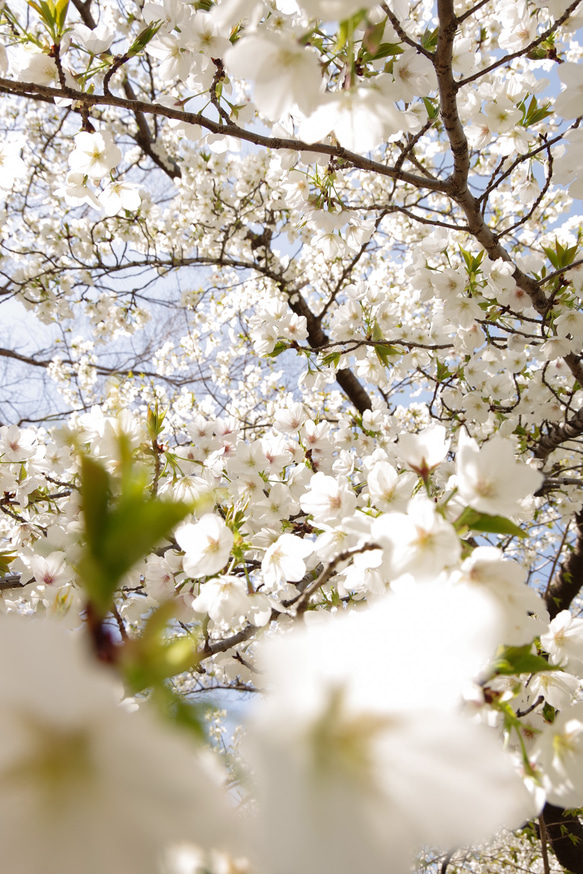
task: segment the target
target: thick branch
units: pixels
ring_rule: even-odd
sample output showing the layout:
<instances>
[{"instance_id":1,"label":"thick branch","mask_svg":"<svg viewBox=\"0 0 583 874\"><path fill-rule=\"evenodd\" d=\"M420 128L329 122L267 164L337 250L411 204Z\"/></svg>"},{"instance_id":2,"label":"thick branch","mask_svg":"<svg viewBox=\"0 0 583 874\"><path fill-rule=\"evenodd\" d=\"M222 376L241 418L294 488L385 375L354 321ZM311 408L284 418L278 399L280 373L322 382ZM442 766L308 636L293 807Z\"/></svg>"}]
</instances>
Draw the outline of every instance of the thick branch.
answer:
<instances>
[{"instance_id":1,"label":"thick branch","mask_svg":"<svg viewBox=\"0 0 583 874\"><path fill-rule=\"evenodd\" d=\"M135 118L138 131L136 136L134 137L136 142L147 156L172 179L183 177L180 168L175 160L169 156L161 157L155 149L156 142L152 135L143 112L135 112ZM126 74L123 80L122 87L126 96L130 100L136 100L136 95Z\"/></svg>"},{"instance_id":2,"label":"thick branch","mask_svg":"<svg viewBox=\"0 0 583 874\"><path fill-rule=\"evenodd\" d=\"M73 0L73 4L77 10L84 24L92 30L97 27L97 23L95 20L91 11L91 0L86 0L86 2L82 2L82 0Z\"/></svg>"},{"instance_id":3,"label":"thick branch","mask_svg":"<svg viewBox=\"0 0 583 874\"><path fill-rule=\"evenodd\" d=\"M42 85L0 78L0 89L15 95L45 98L63 98L73 100L75 104L88 108L99 106L119 107L133 113L140 112L200 126L213 133L223 136L231 136L257 145L276 150L287 150L316 153L332 156L354 167L407 183L419 188L443 193L447 193L448 187L445 181L430 179L393 168L350 151L339 146L325 143L309 143L292 138L267 136L253 130L247 130L232 123L227 124L214 121L201 114L189 112L160 104L108 95L91 94L70 89L65 90Z\"/></svg>"},{"instance_id":4,"label":"thick branch","mask_svg":"<svg viewBox=\"0 0 583 874\"><path fill-rule=\"evenodd\" d=\"M329 339L321 327L321 318L316 317L300 294L296 293L289 298L289 306L295 314L306 318L308 333L308 341L311 347L315 350L328 344ZM348 369L339 369L336 374L336 379L348 398L361 414L372 408L371 398L355 375Z\"/></svg>"},{"instance_id":5,"label":"thick branch","mask_svg":"<svg viewBox=\"0 0 583 874\"><path fill-rule=\"evenodd\" d=\"M573 549L562 564L552 580L544 596L547 608L552 619L560 612L569 608L572 602L583 587L583 509L576 514L575 519L577 534Z\"/></svg>"},{"instance_id":6,"label":"thick branch","mask_svg":"<svg viewBox=\"0 0 583 874\"><path fill-rule=\"evenodd\" d=\"M553 423L549 425L547 433L540 438L533 451L534 457L546 461L549 455L563 443L569 440L577 438L583 434L583 409L580 409L569 421L562 423Z\"/></svg>"},{"instance_id":7,"label":"thick branch","mask_svg":"<svg viewBox=\"0 0 583 874\"><path fill-rule=\"evenodd\" d=\"M583 874L583 826L579 818L561 808L547 802L542 814L548 837L556 857L565 870L574 874Z\"/></svg>"},{"instance_id":8,"label":"thick branch","mask_svg":"<svg viewBox=\"0 0 583 874\"><path fill-rule=\"evenodd\" d=\"M433 61L438 83L440 99L440 113L449 141L454 163L453 173L448 181L452 195L460 194L466 189L470 165L468 144L457 108L457 86L453 76L452 64L454 39L458 23L454 11L453 0L438 0L439 31L437 48Z\"/></svg>"},{"instance_id":9,"label":"thick branch","mask_svg":"<svg viewBox=\"0 0 583 874\"><path fill-rule=\"evenodd\" d=\"M434 60L434 65L438 81L440 97L441 115L450 144L454 165L453 171L446 183L448 193L464 211L467 219L469 231L484 248L492 261L500 259L512 263L512 260L491 229L485 223L479 202L471 193L468 186L468 177L470 166L470 153L468 144L458 111L457 100L458 83L454 80L452 68L453 43L458 22L453 9L453 0L438 0L438 10L440 23L438 45ZM515 266L513 276L518 286L529 295L534 306L540 314L546 314L549 302L537 282Z\"/></svg>"}]
</instances>

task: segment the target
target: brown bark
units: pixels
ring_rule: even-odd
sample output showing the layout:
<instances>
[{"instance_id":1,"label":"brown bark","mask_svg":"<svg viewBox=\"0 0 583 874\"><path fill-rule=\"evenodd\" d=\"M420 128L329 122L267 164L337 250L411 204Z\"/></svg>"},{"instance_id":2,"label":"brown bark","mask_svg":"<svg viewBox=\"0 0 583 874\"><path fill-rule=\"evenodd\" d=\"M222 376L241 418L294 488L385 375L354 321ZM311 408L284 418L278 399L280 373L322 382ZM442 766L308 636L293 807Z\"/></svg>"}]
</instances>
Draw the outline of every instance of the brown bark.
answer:
<instances>
[{"instance_id":1,"label":"brown bark","mask_svg":"<svg viewBox=\"0 0 583 874\"><path fill-rule=\"evenodd\" d=\"M583 587L583 508L576 514L575 519L577 532L575 544L572 551L561 565L550 584L545 595L545 600L551 619L563 610L567 609Z\"/></svg>"},{"instance_id":2,"label":"brown bark","mask_svg":"<svg viewBox=\"0 0 583 874\"><path fill-rule=\"evenodd\" d=\"M578 817L560 807L547 803L542 813L549 841L556 857L565 870L571 874L583 874L583 825Z\"/></svg>"}]
</instances>

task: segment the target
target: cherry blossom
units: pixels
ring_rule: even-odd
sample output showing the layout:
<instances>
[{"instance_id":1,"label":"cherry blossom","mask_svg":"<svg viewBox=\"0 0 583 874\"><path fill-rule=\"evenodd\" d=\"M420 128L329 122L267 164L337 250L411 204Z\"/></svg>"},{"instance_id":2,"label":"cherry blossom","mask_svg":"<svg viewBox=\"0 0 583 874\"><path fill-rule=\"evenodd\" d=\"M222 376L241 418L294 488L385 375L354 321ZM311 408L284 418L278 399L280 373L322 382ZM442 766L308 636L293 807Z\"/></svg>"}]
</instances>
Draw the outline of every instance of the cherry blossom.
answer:
<instances>
[{"instance_id":1,"label":"cherry blossom","mask_svg":"<svg viewBox=\"0 0 583 874\"><path fill-rule=\"evenodd\" d=\"M259 35L249 35L240 40L225 53L225 64L231 75L249 78L254 81L254 100L260 111L273 120L279 120L288 111L296 105L304 112L308 112L317 104L320 85L320 74L317 56L309 49L277 34L263 33Z\"/></svg>"},{"instance_id":2,"label":"cherry blossom","mask_svg":"<svg viewBox=\"0 0 583 874\"><path fill-rule=\"evenodd\" d=\"M331 862L338 871L351 871L357 859L366 859L367 870L383 871L389 862L395 871L408 871L414 843L433 839L438 832L447 841L466 840L495 828L500 802L518 823L527 808L526 791L488 730L471 724L454 707L462 679L461 661L468 680L489 651L493 608L488 598L439 588L420 598L410 593L391 597L362 614L316 623L274 642L263 656L276 690L270 701L260 707L249 730L253 757L267 816L263 838L266 856L273 869L284 871L300 866L312 872ZM275 837L282 817L298 838L284 849ZM454 673L444 638L454 642L457 653L466 645L470 661L456 660ZM438 778L446 762L453 779L444 787ZM460 617L476 596L472 624ZM444 796L456 815L443 824ZM337 828L337 821L349 817L350 828ZM415 625L410 623L413 602L415 606ZM443 622L447 610L450 622L445 629ZM379 661L380 650L387 656Z\"/></svg>"},{"instance_id":3,"label":"cherry blossom","mask_svg":"<svg viewBox=\"0 0 583 874\"><path fill-rule=\"evenodd\" d=\"M207 514L198 523L189 523L180 527L176 532L176 540L185 553L183 560L184 572L191 576L198 577L214 574L221 570L227 562L234 540L233 533L221 518L214 514Z\"/></svg>"},{"instance_id":4,"label":"cherry blossom","mask_svg":"<svg viewBox=\"0 0 583 874\"><path fill-rule=\"evenodd\" d=\"M78 172L83 173L91 177L100 178L106 175L117 166L121 159L121 150L114 142L111 133L107 131L90 133L83 131L75 136L75 148L69 157L69 163L72 170Z\"/></svg>"},{"instance_id":5,"label":"cherry blossom","mask_svg":"<svg viewBox=\"0 0 583 874\"><path fill-rule=\"evenodd\" d=\"M460 435L456 471L457 484L460 495L467 504L477 510L488 514L513 515L520 511L519 501L535 491L541 485L543 477L536 469L516 462L511 443L502 437L495 437L481 448L462 431Z\"/></svg>"},{"instance_id":6,"label":"cherry blossom","mask_svg":"<svg viewBox=\"0 0 583 874\"><path fill-rule=\"evenodd\" d=\"M0 722L3 752L0 761L4 789L0 795L2 845L6 863L25 874L44 869L51 874L79 868L89 872L124 871L137 863L143 872L158 872L157 859L168 843L186 838L211 846L224 838L219 822L230 814L227 798L222 796L212 764L203 756L197 756L181 736L173 734L144 709L132 714L124 712L116 699L116 688L110 677L90 664L85 653L62 629L45 622L32 623L21 617L2 617L2 645L14 668L1 677L3 707ZM32 814L35 822L35 841L22 842L22 835ZM161 792L165 800L162 809L155 800Z\"/></svg>"}]
</instances>

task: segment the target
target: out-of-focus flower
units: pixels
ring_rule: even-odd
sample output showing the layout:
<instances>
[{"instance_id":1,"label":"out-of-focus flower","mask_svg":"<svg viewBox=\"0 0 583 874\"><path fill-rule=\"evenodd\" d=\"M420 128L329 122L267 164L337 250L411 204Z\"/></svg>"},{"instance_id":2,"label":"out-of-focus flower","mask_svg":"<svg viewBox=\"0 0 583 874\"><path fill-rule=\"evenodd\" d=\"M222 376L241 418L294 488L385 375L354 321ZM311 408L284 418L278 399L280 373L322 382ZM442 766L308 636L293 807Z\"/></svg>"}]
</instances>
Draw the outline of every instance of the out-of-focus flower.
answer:
<instances>
[{"instance_id":1,"label":"out-of-focus flower","mask_svg":"<svg viewBox=\"0 0 583 874\"><path fill-rule=\"evenodd\" d=\"M500 629L500 642L513 647L528 644L546 627L542 622L548 622L548 613L544 601L536 591L525 584L526 572L517 562L504 559L501 551L492 547L477 547L463 563L459 575L460 581L467 585L481 587L488 591L499 603L504 621Z\"/></svg>"},{"instance_id":2,"label":"out-of-focus flower","mask_svg":"<svg viewBox=\"0 0 583 874\"><path fill-rule=\"evenodd\" d=\"M60 874L77 871L86 874L158 874L160 856L168 844L185 839L211 847L222 842L231 810L216 781L218 772L180 736L156 721L144 708L130 715L117 703L116 688L108 675L91 664L72 637L57 625L10 615L0 617L0 658L12 667L0 674L0 836L5 869L20 874ZM24 838L33 828L33 839Z\"/></svg>"},{"instance_id":3,"label":"out-of-focus flower","mask_svg":"<svg viewBox=\"0 0 583 874\"><path fill-rule=\"evenodd\" d=\"M349 18L357 12L363 9L367 9L375 5L374 0L299 0L298 4L300 8L306 12L311 16L326 21L342 21ZM397 6L405 20L408 16L408 0L396 0ZM395 11L395 1L389 4Z\"/></svg>"},{"instance_id":4,"label":"out-of-focus flower","mask_svg":"<svg viewBox=\"0 0 583 874\"><path fill-rule=\"evenodd\" d=\"M286 36L264 31L259 35L248 35L241 39L231 48L225 52L224 59L225 67L230 75L252 80L254 84L254 100L259 110L271 119L277 121L296 104L303 112L311 112L317 105L321 79L321 74L318 56L312 49L305 47Z\"/></svg>"},{"instance_id":5,"label":"out-of-focus flower","mask_svg":"<svg viewBox=\"0 0 583 874\"><path fill-rule=\"evenodd\" d=\"M395 102L399 97L389 77L383 76L364 86L336 92L322 96L315 111L300 125L300 136L308 142L316 142L333 132L339 143L346 148L358 152L370 151L405 130L413 132L416 121L410 112L402 111L396 107Z\"/></svg>"},{"instance_id":6,"label":"out-of-focus flower","mask_svg":"<svg viewBox=\"0 0 583 874\"><path fill-rule=\"evenodd\" d=\"M533 756L542 769L544 787L549 801L553 804L566 808L577 808L583 805L583 704L579 703L561 711L552 724L546 726L536 740L532 752Z\"/></svg>"},{"instance_id":7,"label":"out-of-focus flower","mask_svg":"<svg viewBox=\"0 0 583 874\"><path fill-rule=\"evenodd\" d=\"M574 618L568 610L562 610L551 622L548 631L541 636L541 644L549 654L552 664L563 664L576 671L583 669L583 619Z\"/></svg>"},{"instance_id":8,"label":"out-of-focus flower","mask_svg":"<svg viewBox=\"0 0 583 874\"><path fill-rule=\"evenodd\" d=\"M19 141L0 143L0 188L6 190L11 188L15 180L23 177L26 173L26 166L19 153L23 145Z\"/></svg>"},{"instance_id":9,"label":"out-of-focus flower","mask_svg":"<svg viewBox=\"0 0 583 874\"><path fill-rule=\"evenodd\" d=\"M577 118L581 113L581 108L583 97L583 71L579 63L568 62L561 65L558 70L558 75L562 82L566 87L554 100L554 110L565 119Z\"/></svg>"},{"instance_id":10,"label":"out-of-focus flower","mask_svg":"<svg viewBox=\"0 0 583 874\"><path fill-rule=\"evenodd\" d=\"M411 587L376 603L369 611L323 618L266 646L263 660L272 694L260 707L248 731L262 812L263 844L268 869L278 874L365 871L369 874L400 874L410 869L410 854L424 843L447 846L487 836L505 821L519 824L529 811L527 792L491 730L471 722L459 712L461 689L495 653L497 609L484 594L437 584L426 587ZM295 840L281 842L282 822Z\"/></svg>"}]
</instances>

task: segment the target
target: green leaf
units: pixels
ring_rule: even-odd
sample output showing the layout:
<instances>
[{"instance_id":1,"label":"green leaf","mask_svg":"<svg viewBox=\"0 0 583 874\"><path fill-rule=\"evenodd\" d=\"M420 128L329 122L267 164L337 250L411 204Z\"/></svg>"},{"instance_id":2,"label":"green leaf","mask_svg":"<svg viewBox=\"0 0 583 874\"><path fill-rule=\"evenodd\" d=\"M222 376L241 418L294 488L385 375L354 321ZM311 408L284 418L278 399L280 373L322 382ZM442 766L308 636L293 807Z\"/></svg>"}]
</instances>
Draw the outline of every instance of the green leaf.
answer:
<instances>
[{"instance_id":1,"label":"green leaf","mask_svg":"<svg viewBox=\"0 0 583 874\"><path fill-rule=\"evenodd\" d=\"M108 506L111 494L111 478L103 466L87 456L81 456L81 483L82 505L85 524L85 535L90 551L95 554L99 554L103 539L107 521Z\"/></svg>"},{"instance_id":2,"label":"green leaf","mask_svg":"<svg viewBox=\"0 0 583 874\"><path fill-rule=\"evenodd\" d=\"M367 53L372 57L376 56L376 53L379 49L386 25L386 18L384 18L376 24L367 28L362 39L362 44Z\"/></svg>"},{"instance_id":3,"label":"green leaf","mask_svg":"<svg viewBox=\"0 0 583 874\"><path fill-rule=\"evenodd\" d=\"M472 279L479 271L479 269L485 255L485 250L481 250L475 257L471 252L464 249L460 246L460 251L466 265L467 271Z\"/></svg>"},{"instance_id":4,"label":"green leaf","mask_svg":"<svg viewBox=\"0 0 583 874\"><path fill-rule=\"evenodd\" d=\"M56 16L56 23L59 30L61 33L64 29L64 28L68 10L68 6L69 0L58 0L55 6Z\"/></svg>"},{"instance_id":5,"label":"green leaf","mask_svg":"<svg viewBox=\"0 0 583 874\"><path fill-rule=\"evenodd\" d=\"M333 352L323 356L322 361L323 366L336 366L340 360L341 354L340 352Z\"/></svg>"},{"instance_id":6,"label":"green leaf","mask_svg":"<svg viewBox=\"0 0 583 874\"><path fill-rule=\"evenodd\" d=\"M397 348L389 344L385 344L377 343L374 347L377 356L380 362L385 366L389 366L391 363L391 358L400 354Z\"/></svg>"},{"instance_id":7,"label":"green leaf","mask_svg":"<svg viewBox=\"0 0 583 874\"><path fill-rule=\"evenodd\" d=\"M362 56L362 61L366 63L371 61L380 59L391 56L397 56L405 51L399 43L381 43L375 52L365 51Z\"/></svg>"},{"instance_id":8,"label":"green leaf","mask_svg":"<svg viewBox=\"0 0 583 874\"><path fill-rule=\"evenodd\" d=\"M429 119L434 120L439 116L439 104L427 97L422 98Z\"/></svg>"},{"instance_id":9,"label":"green leaf","mask_svg":"<svg viewBox=\"0 0 583 874\"><path fill-rule=\"evenodd\" d=\"M3 575L10 573L9 565L14 561L16 557L16 553L4 552L0 552L0 574Z\"/></svg>"},{"instance_id":10,"label":"green leaf","mask_svg":"<svg viewBox=\"0 0 583 874\"><path fill-rule=\"evenodd\" d=\"M156 404L156 409L153 410L150 406L148 406L147 413L147 427L149 436L152 441L156 441L161 433L166 413L162 412L159 412Z\"/></svg>"},{"instance_id":11,"label":"green leaf","mask_svg":"<svg viewBox=\"0 0 583 874\"><path fill-rule=\"evenodd\" d=\"M452 375L447 365L443 362L438 359L436 363L437 371L436 375L438 382L442 382L450 378Z\"/></svg>"},{"instance_id":12,"label":"green leaf","mask_svg":"<svg viewBox=\"0 0 583 874\"><path fill-rule=\"evenodd\" d=\"M347 43L351 42L355 30L362 21L366 18L367 12L366 10L360 10L351 17L340 22L336 41L335 50L339 52Z\"/></svg>"},{"instance_id":13,"label":"green leaf","mask_svg":"<svg viewBox=\"0 0 583 874\"><path fill-rule=\"evenodd\" d=\"M174 692L165 684L158 684L152 693L151 700L165 718L192 734L197 741L208 741L206 730L207 722L204 715L211 709L211 704L204 702L188 703L178 694Z\"/></svg>"},{"instance_id":14,"label":"green leaf","mask_svg":"<svg viewBox=\"0 0 583 874\"><path fill-rule=\"evenodd\" d=\"M434 30L426 29L423 35L421 40L421 44L426 50L430 51L434 51L437 47L439 32L439 28L435 28Z\"/></svg>"},{"instance_id":15,"label":"green leaf","mask_svg":"<svg viewBox=\"0 0 583 874\"><path fill-rule=\"evenodd\" d=\"M154 500L144 502L132 501L114 511L110 517L104 553L104 565L120 579L140 559L146 555L168 535L172 530L189 512L190 506L182 502L170 502Z\"/></svg>"},{"instance_id":16,"label":"green leaf","mask_svg":"<svg viewBox=\"0 0 583 874\"><path fill-rule=\"evenodd\" d=\"M276 344L274 348L270 353L266 353L265 357L274 358L278 357L280 355L289 348L289 343L279 340Z\"/></svg>"},{"instance_id":17,"label":"green leaf","mask_svg":"<svg viewBox=\"0 0 583 874\"><path fill-rule=\"evenodd\" d=\"M122 475L116 482L98 462L85 456L81 459L81 492L85 529L86 546L78 565L79 574L91 602L104 613L110 609L114 592L123 576L142 558L171 533L172 529L191 511L191 506L183 502L164 501L147 496L147 480L141 471L133 467L131 457L127 457L123 439L119 439L122 458ZM113 497L114 485L121 486L119 499Z\"/></svg>"},{"instance_id":18,"label":"green leaf","mask_svg":"<svg viewBox=\"0 0 583 874\"><path fill-rule=\"evenodd\" d=\"M530 644L520 647L505 647L503 651L496 660L494 664L494 670L497 674L508 675L527 673L530 674L558 670L558 668L549 664L547 660L543 657L532 653Z\"/></svg>"},{"instance_id":19,"label":"green leaf","mask_svg":"<svg viewBox=\"0 0 583 874\"><path fill-rule=\"evenodd\" d=\"M126 683L132 694L157 685L174 676L195 669L201 660L197 647L197 638L189 635L168 640L167 631L168 623L175 618L181 609L173 598L161 604L147 619L142 635L128 641L123 649L121 666Z\"/></svg>"},{"instance_id":20,"label":"green leaf","mask_svg":"<svg viewBox=\"0 0 583 874\"><path fill-rule=\"evenodd\" d=\"M455 526L458 531L465 528L486 533L492 533L523 538L527 538L528 534L510 520L505 517L492 515L481 513L468 507L462 513L455 523Z\"/></svg>"},{"instance_id":21,"label":"green leaf","mask_svg":"<svg viewBox=\"0 0 583 874\"><path fill-rule=\"evenodd\" d=\"M559 269L569 266L574 260L578 250L578 245L576 244L570 247L563 247L559 241L555 239L555 248L547 247L542 247L554 268Z\"/></svg>"},{"instance_id":22,"label":"green leaf","mask_svg":"<svg viewBox=\"0 0 583 874\"><path fill-rule=\"evenodd\" d=\"M138 35L127 51L127 56L132 57L140 53L153 38L156 35L163 23L161 20L156 20L145 27Z\"/></svg>"}]
</instances>

